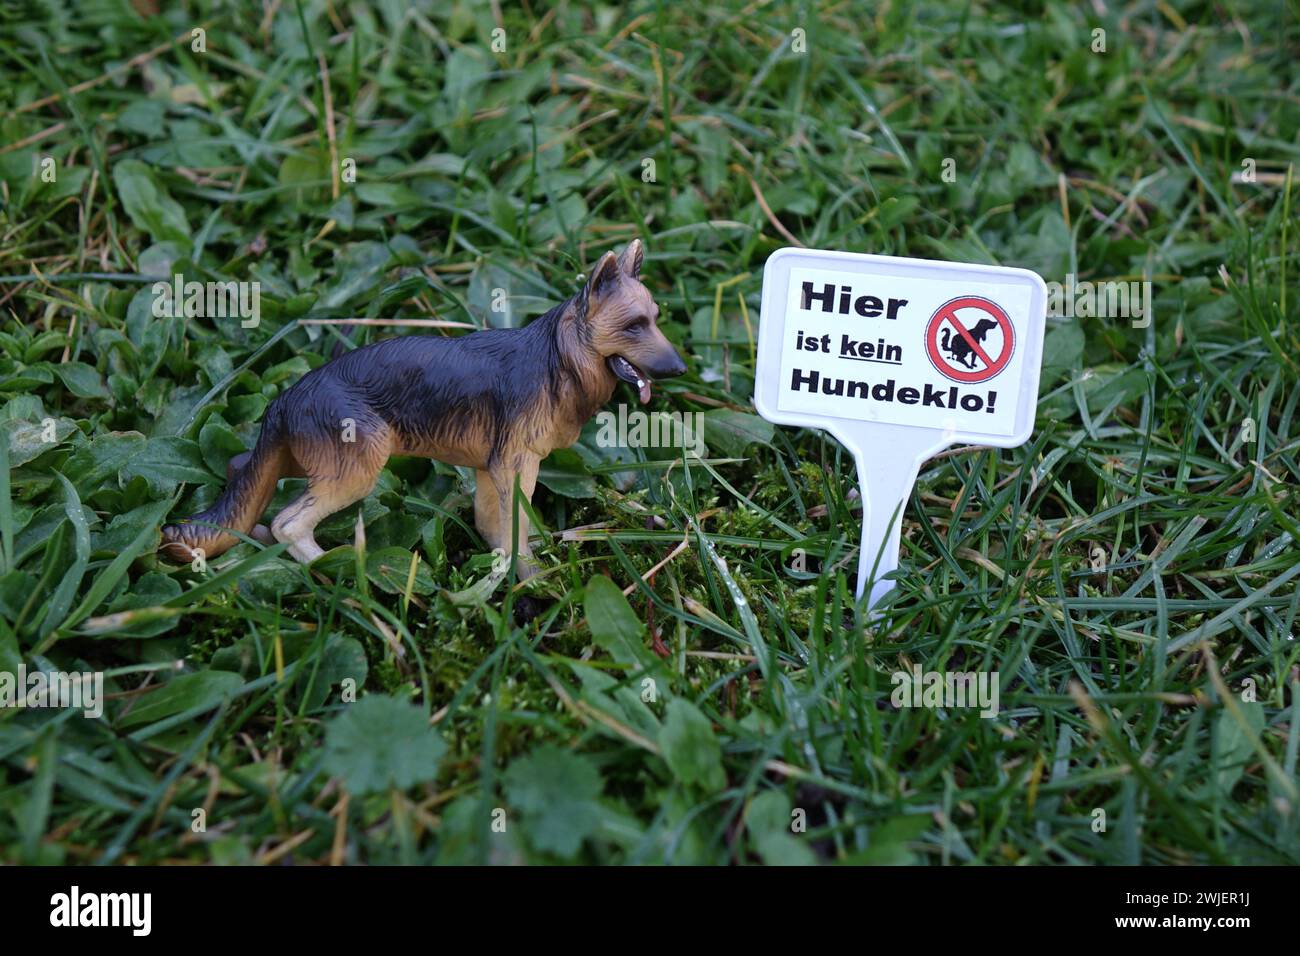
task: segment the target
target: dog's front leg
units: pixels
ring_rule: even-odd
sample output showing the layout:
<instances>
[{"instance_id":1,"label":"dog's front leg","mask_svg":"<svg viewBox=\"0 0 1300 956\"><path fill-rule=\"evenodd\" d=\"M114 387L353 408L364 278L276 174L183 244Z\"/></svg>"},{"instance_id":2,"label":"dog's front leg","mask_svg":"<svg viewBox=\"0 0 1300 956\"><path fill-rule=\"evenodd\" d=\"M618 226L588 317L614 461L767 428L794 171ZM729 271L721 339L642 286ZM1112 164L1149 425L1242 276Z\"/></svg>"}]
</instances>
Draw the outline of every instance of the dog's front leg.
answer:
<instances>
[{"instance_id":1,"label":"dog's front leg","mask_svg":"<svg viewBox=\"0 0 1300 956\"><path fill-rule=\"evenodd\" d=\"M515 538L512 522L512 510L517 527L516 576L521 580L530 577L539 571L533 560L529 541L530 525L525 508L512 509L516 478L524 498L530 503L535 487L540 460L535 456L526 454L512 459L513 468L501 467L489 471L479 469L476 473L475 522L480 532L491 547L507 555L511 553Z\"/></svg>"},{"instance_id":2,"label":"dog's front leg","mask_svg":"<svg viewBox=\"0 0 1300 956\"><path fill-rule=\"evenodd\" d=\"M516 563L516 574L519 581L531 577L540 570L533 561L530 541L530 523L527 512L521 503L517 509L511 507L514 500L514 480L517 474L522 499L531 504L541 459L525 453L518 462L518 471L510 476L505 504L505 547L508 551L511 545L511 530L509 516L513 510L518 530L518 557Z\"/></svg>"},{"instance_id":3,"label":"dog's front leg","mask_svg":"<svg viewBox=\"0 0 1300 956\"><path fill-rule=\"evenodd\" d=\"M502 508L500 500L501 496L490 471L479 469L476 473L475 503L474 510L476 527L490 548L501 549L501 536L499 527ZM507 536L506 549L508 554L509 541Z\"/></svg>"}]
</instances>

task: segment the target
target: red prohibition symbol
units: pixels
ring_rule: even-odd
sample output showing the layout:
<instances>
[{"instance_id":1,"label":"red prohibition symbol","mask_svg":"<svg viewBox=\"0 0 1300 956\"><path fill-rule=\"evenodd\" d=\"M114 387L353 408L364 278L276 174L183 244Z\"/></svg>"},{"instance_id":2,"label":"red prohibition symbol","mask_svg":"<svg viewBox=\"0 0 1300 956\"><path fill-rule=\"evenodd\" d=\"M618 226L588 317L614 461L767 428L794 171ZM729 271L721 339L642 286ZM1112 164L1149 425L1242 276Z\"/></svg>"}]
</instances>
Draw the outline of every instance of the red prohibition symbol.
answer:
<instances>
[{"instance_id":1,"label":"red prohibition symbol","mask_svg":"<svg viewBox=\"0 0 1300 956\"><path fill-rule=\"evenodd\" d=\"M991 380L1007 366L1015 348L1014 331L1006 311L990 300L974 296L965 296L951 300L939 307L927 324L925 340L927 354L936 370L951 380L963 383L977 383ZM974 309L985 313L968 328L956 316L961 309ZM995 329L1001 332L1001 347L995 356L988 349L989 333Z\"/></svg>"}]
</instances>

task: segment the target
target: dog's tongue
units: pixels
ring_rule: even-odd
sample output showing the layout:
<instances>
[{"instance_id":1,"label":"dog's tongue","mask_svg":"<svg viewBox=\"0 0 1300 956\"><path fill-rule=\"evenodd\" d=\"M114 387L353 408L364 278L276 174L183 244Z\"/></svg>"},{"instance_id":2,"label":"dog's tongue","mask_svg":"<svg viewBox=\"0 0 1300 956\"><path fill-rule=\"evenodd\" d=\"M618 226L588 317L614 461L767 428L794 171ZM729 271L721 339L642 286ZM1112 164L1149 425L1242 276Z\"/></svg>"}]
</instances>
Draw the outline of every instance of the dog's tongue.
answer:
<instances>
[{"instance_id":1,"label":"dog's tongue","mask_svg":"<svg viewBox=\"0 0 1300 956\"><path fill-rule=\"evenodd\" d=\"M648 402L651 396L651 385L649 379L642 375L637 368L621 356L616 355L609 358L609 366L616 377L633 385L639 390L639 401L643 404Z\"/></svg>"}]
</instances>

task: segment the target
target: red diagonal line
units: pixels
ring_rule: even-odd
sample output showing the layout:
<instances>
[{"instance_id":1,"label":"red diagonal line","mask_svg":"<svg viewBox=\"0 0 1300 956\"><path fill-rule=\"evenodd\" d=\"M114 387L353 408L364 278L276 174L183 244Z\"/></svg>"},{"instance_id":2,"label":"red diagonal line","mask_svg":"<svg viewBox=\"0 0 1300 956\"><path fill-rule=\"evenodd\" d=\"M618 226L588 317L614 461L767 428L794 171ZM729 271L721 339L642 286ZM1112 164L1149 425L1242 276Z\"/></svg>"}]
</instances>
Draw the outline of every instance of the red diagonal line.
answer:
<instances>
[{"instance_id":1,"label":"red diagonal line","mask_svg":"<svg viewBox=\"0 0 1300 956\"><path fill-rule=\"evenodd\" d=\"M956 317L954 311L950 309L943 316L950 321L966 341L971 348L986 364L986 370L992 368L994 364L978 343L975 340L968 330L963 327Z\"/></svg>"}]
</instances>

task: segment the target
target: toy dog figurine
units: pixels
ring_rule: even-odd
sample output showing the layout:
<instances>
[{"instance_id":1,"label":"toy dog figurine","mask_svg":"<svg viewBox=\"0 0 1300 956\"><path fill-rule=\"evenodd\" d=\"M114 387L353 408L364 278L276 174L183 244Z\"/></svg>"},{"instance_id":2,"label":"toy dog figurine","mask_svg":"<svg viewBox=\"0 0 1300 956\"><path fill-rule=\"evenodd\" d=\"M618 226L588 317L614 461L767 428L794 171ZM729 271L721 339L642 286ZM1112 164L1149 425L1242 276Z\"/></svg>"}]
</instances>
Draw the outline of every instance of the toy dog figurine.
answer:
<instances>
[{"instance_id":1,"label":"toy dog figurine","mask_svg":"<svg viewBox=\"0 0 1300 956\"><path fill-rule=\"evenodd\" d=\"M161 552L172 561L190 562L195 548L212 558L239 542L227 529L288 543L291 555L307 563L324 553L312 536L319 521L368 495L391 455L422 456L476 469L475 524L490 547L511 553L513 489L517 478L523 495L531 502L540 461L554 449L571 445L594 412L610 399L618 379L634 384L642 403L649 401L651 380L685 373L683 360L656 326L659 309L638 277L643 261L643 244L634 239L619 257L607 251L577 294L521 329L484 330L460 337L402 336L360 347L308 373L269 405L255 449L231 459L228 487L211 507L188 522L164 527ZM274 517L269 535L257 523L283 477L306 477L306 491ZM533 575L526 512L518 508L518 577Z\"/></svg>"}]
</instances>

